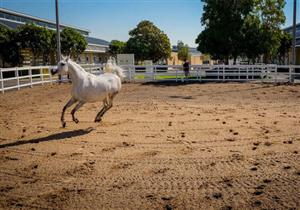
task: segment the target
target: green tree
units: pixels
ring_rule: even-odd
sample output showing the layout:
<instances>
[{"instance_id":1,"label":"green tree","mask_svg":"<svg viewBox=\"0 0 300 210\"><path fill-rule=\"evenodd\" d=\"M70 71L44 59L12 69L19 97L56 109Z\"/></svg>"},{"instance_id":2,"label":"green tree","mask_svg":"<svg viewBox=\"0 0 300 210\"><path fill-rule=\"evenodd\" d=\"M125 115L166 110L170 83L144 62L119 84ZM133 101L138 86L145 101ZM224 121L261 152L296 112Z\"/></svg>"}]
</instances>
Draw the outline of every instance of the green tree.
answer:
<instances>
[{"instance_id":1,"label":"green tree","mask_svg":"<svg viewBox=\"0 0 300 210\"><path fill-rule=\"evenodd\" d=\"M22 62L22 58L20 54L20 46L19 46L17 41L16 40L16 32L4 26L0 25L0 55L2 62L1 66L4 67L6 63L11 65L14 66L18 65Z\"/></svg>"},{"instance_id":2,"label":"green tree","mask_svg":"<svg viewBox=\"0 0 300 210\"><path fill-rule=\"evenodd\" d=\"M204 53L210 54L215 59L221 59L228 63L228 59L232 57L236 59L237 56L241 54L241 45L243 38L241 31L245 19L252 9L253 5L253 0L202 0L204 3L204 12L201 21L205 28L199 35L195 42L198 44L198 50Z\"/></svg>"},{"instance_id":3,"label":"green tree","mask_svg":"<svg viewBox=\"0 0 300 210\"><path fill-rule=\"evenodd\" d=\"M278 50L280 46L281 38L282 34L281 27L283 23L284 25L285 19L284 11L283 11L285 4L285 0L257 0L255 6L254 15L260 19L261 25L261 31L262 29L261 38L262 42L260 47L262 48L264 56L264 62L270 62L273 57L276 56Z\"/></svg>"},{"instance_id":4,"label":"green tree","mask_svg":"<svg viewBox=\"0 0 300 210\"><path fill-rule=\"evenodd\" d=\"M177 45L178 55L178 59L182 61L184 61L188 60L190 55L189 54L189 47L188 45L183 43L182 41L178 41Z\"/></svg>"},{"instance_id":5,"label":"green tree","mask_svg":"<svg viewBox=\"0 0 300 210\"><path fill-rule=\"evenodd\" d=\"M21 43L22 49L26 48L30 49L33 55L33 63L35 66L36 62L36 58L40 56L43 56L43 58L48 55L49 49L51 46L51 34L49 30L45 28L37 26L33 24L26 24L26 25L19 27L17 31L17 42Z\"/></svg>"},{"instance_id":6,"label":"green tree","mask_svg":"<svg viewBox=\"0 0 300 210\"><path fill-rule=\"evenodd\" d=\"M147 60L148 59L153 60L154 63L162 59L166 59L170 57L171 51L171 45L168 36L151 22L146 20L139 22L136 28L129 32L130 37L126 45L126 52L134 53L137 61Z\"/></svg>"},{"instance_id":7,"label":"green tree","mask_svg":"<svg viewBox=\"0 0 300 210\"><path fill-rule=\"evenodd\" d=\"M291 48L292 44L292 38L291 34L288 33L283 31L281 35L280 42L280 47L278 49L277 54L277 58L280 64L284 64L285 58L287 57L288 53Z\"/></svg>"},{"instance_id":8,"label":"green tree","mask_svg":"<svg viewBox=\"0 0 300 210\"><path fill-rule=\"evenodd\" d=\"M265 62L269 62L277 53L280 46L281 38L281 26L285 20L283 9L285 4L285 0L217 0L202 0L204 3L204 13L202 19L202 24L205 25L205 29L201 32L196 40L198 44L198 50L204 53L208 53L215 59L229 60L228 58L235 58L239 56L245 56L253 62L261 55L264 55Z\"/></svg>"},{"instance_id":9,"label":"green tree","mask_svg":"<svg viewBox=\"0 0 300 210\"><path fill-rule=\"evenodd\" d=\"M49 30L50 34L49 33L50 39L50 43L49 48L45 49L43 59L46 63L49 63L53 65L57 63L56 55L57 51L57 44L56 35L56 31L52 30Z\"/></svg>"},{"instance_id":10,"label":"green tree","mask_svg":"<svg viewBox=\"0 0 300 210\"><path fill-rule=\"evenodd\" d=\"M242 56L247 58L250 64L251 63L255 63L258 57L262 54L263 54L263 50L262 47L257 47L262 45L263 40L260 38L263 36L263 32L261 26L259 18L255 16L248 16L246 20L242 29L243 38L242 45Z\"/></svg>"},{"instance_id":11,"label":"green tree","mask_svg":"<svg viewBox=\"0 0 300 210\"><path fill-rule=\"evenodd\" d=\"M112 40L110 43L109 47L109 51L113 56L117 56L115 55L119 54L125 53L126 42L124 42L117 40Z\"/></svg>"},{"instance_id":12,"label":"green tree","mask_svg":"<svg viewBox=\"0 0 300 210\"><path fill-rule=\"evenodd\" d=\"M84 52L87 46L87 42L82 34L81 34L75 30L70 28L64 28L61 33L61 50L62 54L70 56L76 59L82 52Z\"/></svg>"}]
</instances>

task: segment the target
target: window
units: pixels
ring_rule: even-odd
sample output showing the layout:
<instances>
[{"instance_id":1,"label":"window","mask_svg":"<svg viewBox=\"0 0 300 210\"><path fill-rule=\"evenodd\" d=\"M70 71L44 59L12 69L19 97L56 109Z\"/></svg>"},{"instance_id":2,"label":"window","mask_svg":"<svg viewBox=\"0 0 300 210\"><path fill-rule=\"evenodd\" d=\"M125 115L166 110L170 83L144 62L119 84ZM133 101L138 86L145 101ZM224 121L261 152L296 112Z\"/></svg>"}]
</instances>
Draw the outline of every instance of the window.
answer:
<instances>
[{"instance_id":1,"label":"window","mask_svg":"<svg viewBox=\"0 0 300 210\"><path fill-rule=\"evenodd\" d=\"M26 23L30 23L31 22L28 18L24 18L24 22Z\"/></svg>"}]
</instances>

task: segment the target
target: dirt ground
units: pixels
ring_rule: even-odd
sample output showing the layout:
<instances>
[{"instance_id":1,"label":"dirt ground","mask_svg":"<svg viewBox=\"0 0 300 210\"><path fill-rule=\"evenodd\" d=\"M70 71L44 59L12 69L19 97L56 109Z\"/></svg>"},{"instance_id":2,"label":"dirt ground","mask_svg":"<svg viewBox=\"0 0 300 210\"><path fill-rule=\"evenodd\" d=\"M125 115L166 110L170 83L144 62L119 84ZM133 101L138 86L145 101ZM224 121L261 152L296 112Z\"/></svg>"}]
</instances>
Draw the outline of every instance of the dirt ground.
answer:
<instances>
[{"instance_id":1,"label":"dirt ground","mask_svg":"<svg viewBox=\"0 0 300 210\"><path fill-rule=\"evenodd\" d=\"M0 96L0 209L194 209L300 209L300 86L241 83L208 83L204 84L124 84L122 92L115 99L114 106L104 117L102 122L97 124L93 122L97 112L100 108L100 103L86 104L77 114L79 125L71 121L70 110L66 112L67 125L65 129L61 128L60 119L61 110L69 97L70 84L40 86L8 92Z\"/></svg>"}]
</instances>

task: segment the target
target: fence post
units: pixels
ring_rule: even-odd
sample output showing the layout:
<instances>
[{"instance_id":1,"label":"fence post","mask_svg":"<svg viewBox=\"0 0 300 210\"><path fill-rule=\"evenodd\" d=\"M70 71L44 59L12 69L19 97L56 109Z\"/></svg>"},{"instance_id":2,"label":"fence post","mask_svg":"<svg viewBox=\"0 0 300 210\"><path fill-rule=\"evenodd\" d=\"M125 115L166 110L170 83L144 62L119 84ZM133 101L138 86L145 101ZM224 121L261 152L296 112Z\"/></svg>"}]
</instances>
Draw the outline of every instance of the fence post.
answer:
<instances>
[{"instance_id":1,"label":"fence post","mask_svg":"<svg viewBox=\"0 0 300 210\"><path fill-rule=\"evenodd\" d=\"M20 89L20 84L19 75L18 68L16 68L15 71L15 76L17 79L17 87L19 91Z\"/></svg>"},{"instance_id":2,"label":"fence post","mask_svg":"<svg viewBox=\"0 0 300 210\"><path fill-rule=\"evenodd\" d=\"M202 77L201 73L202 69L202 66L199 67L200 75L200 77L199 75L200 82L202 82Z\"/></svg>"},{"instance_id":3,"label":"fence post","mask_svg":"<svg viewBox=\"0 0 300 210\"><path fill-rule=\"evenodd\" d=\"M50 84L53 84L53 81L51 80L53 80L50 68L49 66L48 71L50 82Z\"/></svg>"},{"instance_id":4,"label":"fence post","mask_svg":"<svg viewBox=\"0 0 300 210\"><path fill-rule=\"evenodd\" d=\"M263 82L267 81L264 79L268 77L266 76L268 71L268 67L265 65L263 68L264 71L262 71L265 75L262 76L262 77Z\"/></svg>"},{"instance_id":5,"label":"fence post","mask_svg":"<svg viewBox=\"0 0 300 210\"><path fill-rule=\"evenodd\" d=\"M135 81L136 70L135 65L133 65L131 70L130 73L130 81Z\"/></svg>"},{"instance_id":6,"label":"fence post","mask_svg":"<svg viewBox=\"0 0 300 210\"><path fill-rule=\"evenodd\" d=\"M290 64L289 69L289 81L291 84L292 80L292 68Z\"/></svg>"},{"instance_id":7,"label":"fence post","mask_svg":"<svg viewBox=\"0 0 300 210\"><path fill-rule=\"evenodd\" d=\"M248 70L248 66L246 66L246 81L248 82L249 81Z\"/></svg>"},{"instance_id":8,"label":"fence post","mask_svg":"<svg viewBox=\"0 0 300 210\"><path fill-rule=\"evenodd\" d=\"M132 72L133 74L132 70L136 71L135 70L134 64L133 66L129 67L129 82L132 82Z\"/></svg>"},{"instance_id":9,"label":"fence post","mask_svg":"<svg viewBox=\"0 0 300 210\"><path fill-rule=\"evenodd\" d=\"M225 80L225 65L223 63L223 83Z\"/></svg>"},{"instance_id":10,"label":"fence post","mask_svg":"<svg viewBox=\"0 0 300 210\"><path fill-rule=\"evenodd\" d=\"M32 86L32 70L33 69L29 68L29 72L30 80L30 86L32 89L33 84Z\"/></svg>"},{"instance_id":11,"label":"fence post","mask_svg":"<svg viewBox=\"0 0 300 210\"><path fill-rule=\"evenodd\" d=\"M178 69L176 67L176 82L178 82Z\"/></svg>"},{"instance_id":12,"label":"fence post","mask_svg":"<svg viewBox=\"0 0 300 210\"><path fill-rule=\"evenodd\" d=\"M153 66L153 72L152 70L153 74L153 79L155 82L156 78L156 66Z\"/></svg>"},{"instance_id":13,"label":"fence post","mask_svg":"<svg viewBox=\"0 0 300 210\"><path fill-rule=\"evenodd\" d=\"M2 69L0 69L0 74L1 84L2 92L4 95L4 87L3 74Z\"/></svg>"},{"instance_id":14,"label":"fence post","mask_svg":"<svg viewBox=\"0 0 300 210\"><path fill-rule=\"evenodd\" d=\"M44 80L43 71L44 73L43 68L38 69L40 70L40 76L42 84L43 86L44 84Z\"/></svg>"},{"instance_id":15,"label":"fence post","mask_svg":"<svg viewBox=\"0 0 300 210\"><path fill-rule=\"evenodd\" d=\"M44 76L43 71L44 73L43 68L41 68L40 71L40 75L42 83L43 86L44 84Z\"/></svg>"},{"instance_id":16,"label":"fence post","mask_svg":"<svg viewBox=\"0 0 300 210\"><path fill-rule=\"evenodd\" d=\"M277 83L277 76L278 72L277 68L278 68L276 64L275 66L275 83Z\"/></svg>"}]
</instances>

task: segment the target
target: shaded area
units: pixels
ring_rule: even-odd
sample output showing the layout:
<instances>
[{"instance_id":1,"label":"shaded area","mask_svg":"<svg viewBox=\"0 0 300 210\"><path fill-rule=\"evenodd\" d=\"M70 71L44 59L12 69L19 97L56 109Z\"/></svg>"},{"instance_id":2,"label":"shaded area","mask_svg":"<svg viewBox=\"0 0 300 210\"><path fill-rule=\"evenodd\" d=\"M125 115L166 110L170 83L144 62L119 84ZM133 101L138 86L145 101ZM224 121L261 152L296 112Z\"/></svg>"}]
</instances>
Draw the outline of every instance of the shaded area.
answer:
<instances>
[{"instance_id":1,"label":"shaded area","mask_svg":"<svg viewBox=\"0 0 300 210\"><path fill-rule=\"evenodd\" d=\"M182 99L196 99L194 97L190 96L181 96L177 95L173 95L168 97L171 97L169 98Z\"/></svg>"},{"instance_id":2,"label":"shaded area","mask_svg":"<svg viewBox=\"0 0 300 210\"><path fill-rule=\"evenodd\" d=\"M86 129L81 129L70 131L66 131L50 135L49 136L32 139L26 140L22 140L11 142L12 143L2 144L0 146L0 148L5 148L9 147L22 145L26 144L30 144L42 142L59 140L85 135L89 133L95 129L90 127Z\"/></svg>"},{"instance_id":3,"label":"shaded area","mask_svg":"<svg viewBox=\"0 0 300 210\"><path fill-rule=\"evenodd\" d=\"M175 80L173 81L167 80L164 80L160 81L153 81L140 83L143 85L150 86L183 86L193 84L200 84L209 83L207 82L191 80L187 82L183 82L179 81L176 82ZM216 82L209 82L212 83L218 83Z\"/></svg>"},{"instance_id":4,"label":"shaded area","mask_svg":"<svg viewBox=\"0 0 300 210\"><path fill-rule=\"evenodd\" d=\"M198 97L205 96L219 95L232 93L239 92L244 92L251 91L262 90L275 87L278 86L286 85L290 86L297 86L297 84L283 83L261 83L260 86L256 86L245 89L243 89L235 88L230 90L214 91L206 93L201 93L203 92L199 91L200 94L197 95ZM140 85L147 86L167 87L174 86L183 86L187 85L198 84L199 86L210 83L213 84L219 84L223 83L236 84L247 83L245 82L217 82L209 82L211 81L205 82L193 81L187 82L183 82L167 81L161 82L163 81L159 81L155 82L149 82L143 83ZM188 99L186 100L196 99L196 97L192 96L172 95L168 97L175 99ZM258 83L253 83L256 84Z\"/></svg>"},{"instance_id":5,"label":"shaded area","mask_svg":"<svg viewBox=\"0 0 300 210\"><path fill-rule=\"evenodd\" d=\"M217 81L207 81L191 80L186 82L182 82L178 80L177 83L174 79L174 81L166 80L161 80L157 81L141 82L140 84L144 86L156 86L160 87L179 86L184 86L193 84L197 84L201 85L206 84L227 84L225 83L232 84L243 84L247 83L262 84L264 88L266 84L268 87L284 85L299 86L300 84L298 83L283 82L279 81L277 83L273 82L251 81L221 81L223 80Z\"/></svg>"}]
</instances>

